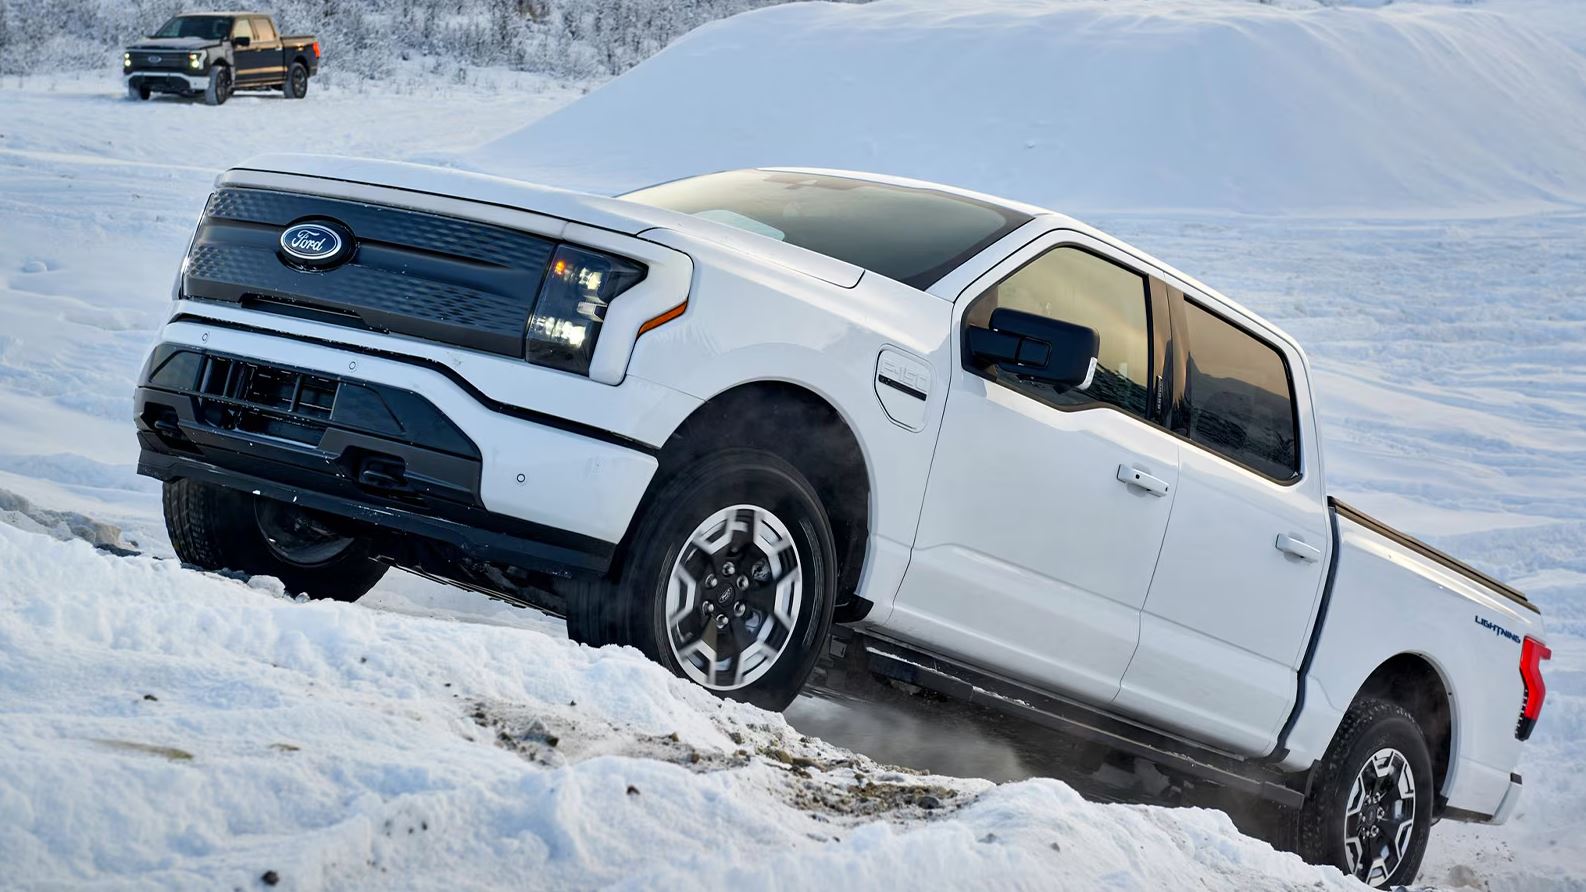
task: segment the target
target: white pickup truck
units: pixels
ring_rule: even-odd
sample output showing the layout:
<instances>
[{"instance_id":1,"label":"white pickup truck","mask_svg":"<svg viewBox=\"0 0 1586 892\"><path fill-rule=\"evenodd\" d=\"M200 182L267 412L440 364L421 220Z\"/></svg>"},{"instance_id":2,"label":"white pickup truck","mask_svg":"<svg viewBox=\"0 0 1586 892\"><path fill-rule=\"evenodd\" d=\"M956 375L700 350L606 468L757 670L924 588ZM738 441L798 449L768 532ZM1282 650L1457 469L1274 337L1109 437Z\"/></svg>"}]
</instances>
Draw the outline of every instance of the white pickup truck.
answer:
<instances>
[{"instance_id":1,"label":"white pickup truck","mask_svg":"<svg viewBox=\"0 0 1586 892\"><path fill-rule=\"evenodd\" d=\"M1234 302L1146 254L1061 214L952 188L868 174L794 169L734 171L687 179L611 199L428 167L309 156L261 158L220 176L173 288L174 307L136 390L141 472L165 481L166 520L177 554L196 566L277 576L293 591L354 600L391 565L566 615L570 636L591 644L631 644L675 672L721 694L781 709L800 691L839 623L848 653L880 675L992 705L1192 777L1287 806L1300 854L1380 886L1414 879L1433 820L1505 821L1520 796L1516 759L1543 706L1540 612L1519 592L1328 497L1306 356L1288 336Z\"/></svg>"}]
</instances>

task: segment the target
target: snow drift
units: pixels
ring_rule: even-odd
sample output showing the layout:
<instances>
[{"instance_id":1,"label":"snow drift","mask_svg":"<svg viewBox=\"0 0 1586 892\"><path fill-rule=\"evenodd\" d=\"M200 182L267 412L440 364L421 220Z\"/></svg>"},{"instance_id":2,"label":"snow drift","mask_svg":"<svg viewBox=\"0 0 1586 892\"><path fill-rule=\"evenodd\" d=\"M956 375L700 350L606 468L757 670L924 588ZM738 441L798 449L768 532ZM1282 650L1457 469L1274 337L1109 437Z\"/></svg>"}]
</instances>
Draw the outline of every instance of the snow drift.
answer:
<instances>
[{"instance_id":1,"label":"snow drift","mask_svg":"<svg viewBox=\"0 0 1586 892\"><path fill-rule=\"evenodd\" d=\"M778 716L713 698L626 649L591 650L535 631L406 617L333 602L294 603L270 589L181 569L175 561L120 557L0 525L0 839L0 865L25 887L259 888L267 871L285 888L1005 888L1235 888L1348 889L1353 882L1239 835L1219 812L1089 804L1055 780L1001 786L896 771L795 733Z\"/></svg>"},{"instance_id":2,"label":"snow drift","mask_svg":"<svg viewBox=\"0 0 1586 892\"><path fill-rule=\"evenodd\" d=\"M1415 4L1297 9L1242 2L887 0L862 6L807 3L764 9L703 27L576 104L463 157L468 166L580 188L615 191L700 172L744 166L783 164L871 169L963 185L1072 211L1178 209L1337 214L1389 210L1510 212L1586 202L1586 171L1577 156L1586 139L1586 59L1503 8Z\"/></svg>"}]
</instances>

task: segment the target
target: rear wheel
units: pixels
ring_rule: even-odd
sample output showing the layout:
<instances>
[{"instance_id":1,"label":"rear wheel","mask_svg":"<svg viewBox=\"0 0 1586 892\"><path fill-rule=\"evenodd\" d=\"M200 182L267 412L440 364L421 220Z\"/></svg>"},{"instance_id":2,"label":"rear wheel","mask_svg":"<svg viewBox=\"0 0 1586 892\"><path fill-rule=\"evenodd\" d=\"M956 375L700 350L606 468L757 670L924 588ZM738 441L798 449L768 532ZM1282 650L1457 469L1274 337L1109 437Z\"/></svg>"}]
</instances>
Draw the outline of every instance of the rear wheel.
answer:
<instances>
[{"instance_id":1,"label":"rear wheel","mask_svg":"<svg viewBox=\"0 0 1586 892\"><path fill-rule=\"evenodd\" d=\"M233 84L231 71L226 65L215 65L211 70L209 77L209 82L205 89L204 100L207 105L216 106L223 104L231 95Z\"/></svg>"},{"instance_id":2,"label":"rear wheel","mask_svg":"<svg viewBox=\"0 0 1586 892\"><path fill-rule=\"evenodd\" d=\"M190 480L176 480L164 485L163 502L166 525L175 551L182 561L210 571L227 570L279 578L289 593L354 602L373 587L384 574L387 566L372 559L368 544L339 527L334 518L289 504Z\"/></svg>"},{"instance_id":3,"label":"rear wheel","mask_svg":"<svg viewBox=\"0 0 1586 892\"><path fill-rule=\"evenodd\" d=\"M1390 702L1368 699L1357 701L1348 711L1319 768L1311 796L1301 810L1298 825L1298 852L1311 863L1330 864L1373 887L1384 888L1411 883L1416 877L1428 843L1435 793L1429 750L1420 727L1406 710Z\"/></svg>"},{"instance_id":4,"label":"rear wheel","mask_svg":"<svg viewBox=\"0 0 1586 892\"><path fill-rule=\"evenodd\" d=\"M760 450L734 449L702 457L659 488L644 509L619 572L606 578L567 585L569 635L594 646L610 643L632 645L672 671L720 695L779 711L792 701L812 671L830 630L835 588L835 549L829 519L812 486L797 469L780 457Z\"/></svg>"},{"instance_id":5,"label":"rear wheel","mask_svg":"<svg viewBox=\"0 0 1586 892\"><path fill-rule=\"evenodd\" d=\"M282 85L282 90L286 99L301 99L305 97L308 90L309 74L306 66L299 62L294 62L291 67L285 80Z\"/></svg>"}]
</instances>

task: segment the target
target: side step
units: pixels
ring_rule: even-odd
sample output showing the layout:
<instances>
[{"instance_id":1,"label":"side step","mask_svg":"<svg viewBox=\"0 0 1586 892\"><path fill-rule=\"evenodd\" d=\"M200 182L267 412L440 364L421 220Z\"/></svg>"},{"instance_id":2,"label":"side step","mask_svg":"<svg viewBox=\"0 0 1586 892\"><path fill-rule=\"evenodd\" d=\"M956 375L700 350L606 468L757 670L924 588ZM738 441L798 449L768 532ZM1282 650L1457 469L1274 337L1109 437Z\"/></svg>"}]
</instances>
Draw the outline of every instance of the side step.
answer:
<instances>
[{"instance_id":1,"label":"side step","mask_svg":"<svg viewBox=\"0 0 1586 892\"><path fill-rule=\"evenodd\" d=\"M870 671L890 679L927 688L953 698L985 707L1143 759L1161 767L1288 807L1298 808L1305 800L1306 792L1291 785L1298 776L1285 774L1067 699L1048 694L1014 681L912 648L907 644L857 631L848 647L862 647Z\"/></svg>"}]
</instances>

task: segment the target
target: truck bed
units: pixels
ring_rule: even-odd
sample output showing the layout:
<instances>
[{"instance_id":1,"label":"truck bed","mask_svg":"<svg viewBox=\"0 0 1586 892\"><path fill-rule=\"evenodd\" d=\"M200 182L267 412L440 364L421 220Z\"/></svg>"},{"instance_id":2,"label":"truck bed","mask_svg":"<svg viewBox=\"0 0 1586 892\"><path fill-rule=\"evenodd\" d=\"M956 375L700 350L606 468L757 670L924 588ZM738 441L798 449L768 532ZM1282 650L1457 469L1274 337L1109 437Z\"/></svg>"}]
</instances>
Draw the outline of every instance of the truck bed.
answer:
<instances>
[{"instance_id":1,"label":"truck bed","mask_svg":"<svg viewBox=\"0 0 1586 892\"><path fill-rule=\"evenodd\" d=\"M1433 760L1440 773L1440 813L1464 820L1503 820L1518 797L1520 778L1512 772L1522 743L1516 731L1527 694L1520 666L1524 638L1543 635L1539 608L1520 591L1336 499L1329 499L1335 531L1335 553L1312 637L1301 664L1298 702L1285 735L1285 765L1301 769L1322 755L1346 709L1377 667L1405 659L1429 666L1431 673L1415 690L1446 723L1447 733L1432 727Z\"/></svg>"},{"instance_id":2,"label":"truck bed","mask_svg":"<svg viewBox=\"0 0 1586 892\"><path fill-rule=\"evenodd\" d=\"M1523 593L1509 585L1397 529L1334 497L1329 497L1329 504L1340 516L1369 529L1435 562L1501 594L1534 612L1541 612Z\"/></svg>"}]
</instances>

